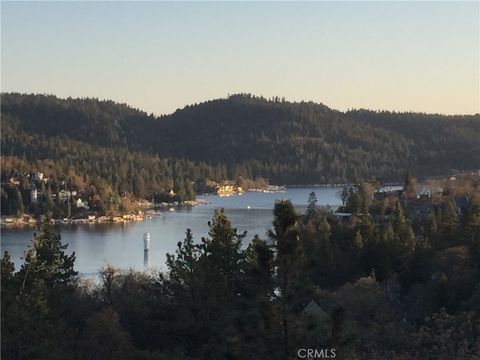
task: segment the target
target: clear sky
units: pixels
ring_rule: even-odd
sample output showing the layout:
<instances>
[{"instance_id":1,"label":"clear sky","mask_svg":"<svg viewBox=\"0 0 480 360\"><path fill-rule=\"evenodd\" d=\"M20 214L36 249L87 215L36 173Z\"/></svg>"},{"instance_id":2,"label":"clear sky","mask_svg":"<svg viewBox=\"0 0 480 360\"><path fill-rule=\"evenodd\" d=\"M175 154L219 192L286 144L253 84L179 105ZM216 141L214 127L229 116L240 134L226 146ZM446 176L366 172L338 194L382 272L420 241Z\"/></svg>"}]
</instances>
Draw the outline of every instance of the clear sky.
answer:
<instances>
[{"instance_id":1,"label":"clear sky","mask_svg":"<svg viewBox=\"0 0 480 360\"><path fill-rule=\"evenodd\" d=\"M185 105L242 92L266 96L284 96L289 100L313 100L341 110L357 108L468 114L480 112L479 71L479 2L261 2L9 2L1 1L1 91L48 93L63 97L95 97L123 102L156 114L169 113Z\"/></svg>"}]
</instances>

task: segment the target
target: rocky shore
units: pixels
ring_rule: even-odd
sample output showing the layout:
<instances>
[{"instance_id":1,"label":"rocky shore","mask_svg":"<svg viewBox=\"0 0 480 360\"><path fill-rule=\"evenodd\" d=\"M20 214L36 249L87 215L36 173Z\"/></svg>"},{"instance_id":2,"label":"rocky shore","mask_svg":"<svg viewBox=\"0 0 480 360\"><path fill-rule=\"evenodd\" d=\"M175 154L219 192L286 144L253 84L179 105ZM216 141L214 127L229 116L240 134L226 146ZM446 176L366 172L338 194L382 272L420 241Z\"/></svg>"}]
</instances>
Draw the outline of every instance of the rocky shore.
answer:
<instances>
[{"instance_id":1,"label":"rocky shore","mask_svg":"<svg viewBox=\"0 0 480 360\"><path fill-rule=\"evenodd\" d=\"M163 203L155 204L155 206L139 211L135 214L105 215L88 214L82 217L74 218L52 219L52 223L57 224L87 224L110 223L123 223L141 221L149 217L161 215L163 211L174 211L180 207L188 207L209 204L210 202L206 200L200 199L199 200L187 201L180 203ZM37 226L40 220L32 215L28 214L23 214L16 216L1 216L1 228L27 227L33 227Z\"/></svg>"}]
</instances>

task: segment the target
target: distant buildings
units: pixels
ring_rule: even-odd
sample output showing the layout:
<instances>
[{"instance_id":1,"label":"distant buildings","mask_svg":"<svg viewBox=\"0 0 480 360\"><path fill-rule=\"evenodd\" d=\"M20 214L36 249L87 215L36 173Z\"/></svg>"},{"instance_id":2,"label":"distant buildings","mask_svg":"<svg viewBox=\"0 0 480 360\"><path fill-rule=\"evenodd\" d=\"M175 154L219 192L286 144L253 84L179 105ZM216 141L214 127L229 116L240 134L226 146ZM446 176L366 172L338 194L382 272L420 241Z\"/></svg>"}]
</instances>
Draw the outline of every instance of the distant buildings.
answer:
<instances>
[{"instance_id":1,"label":"distant buildings","mask_svg":"<svg viewBox=\"0 0 480 360\"><path fill-rule=\"evenodd\" d=\"M221 196L228 196L236 194L240 195L243 194L243 190L242 187L229 184L225 185L223 185L219 186L217 190L217 194Z\"/></svg>"}]
</instances>

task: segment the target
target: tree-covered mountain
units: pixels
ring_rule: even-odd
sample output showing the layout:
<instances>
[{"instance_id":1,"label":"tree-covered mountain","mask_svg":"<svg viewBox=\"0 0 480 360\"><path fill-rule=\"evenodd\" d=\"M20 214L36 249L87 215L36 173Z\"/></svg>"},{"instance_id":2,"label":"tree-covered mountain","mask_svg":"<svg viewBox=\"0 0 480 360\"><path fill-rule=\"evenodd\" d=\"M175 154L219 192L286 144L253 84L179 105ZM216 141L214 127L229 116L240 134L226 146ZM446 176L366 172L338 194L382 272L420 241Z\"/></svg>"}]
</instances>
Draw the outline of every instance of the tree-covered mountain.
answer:
<instances>
[{"instance_id":1,"label":"tree-covered mountain","mask_svg":"<svg viewBox=\"0 0 480 360\"><path fill-rule=\"evenodd\" d=\"M3 94L1 107L2 115L2 154L16 156L28 161L50 158L56 161L75 156L77 162L90 172L97 172L90 162L99 160L86 155L89 150L97 155L109 148L117 155L117 149L142 156L166 159L184 159L192 162L192 169L199 164L219 168L221 175L232 179L241 176L248 178L267 177L272 183L289 184L341 183L376 177L386 181L400 181L408 170L419 176L445 175L453 170L476 170L480 168L480 115L454 116L383 112L361 110L342 112L311 102L292 103L276 98L268 100L250 95L236 95L186 107L169 115L156 117L122 104L92 99L59 99L54 96L11 94ZM210 176L207 171L192 171L188 176L192 182ZM68 166L76 166L73 160Z\"/></svg>"}]
</instances>

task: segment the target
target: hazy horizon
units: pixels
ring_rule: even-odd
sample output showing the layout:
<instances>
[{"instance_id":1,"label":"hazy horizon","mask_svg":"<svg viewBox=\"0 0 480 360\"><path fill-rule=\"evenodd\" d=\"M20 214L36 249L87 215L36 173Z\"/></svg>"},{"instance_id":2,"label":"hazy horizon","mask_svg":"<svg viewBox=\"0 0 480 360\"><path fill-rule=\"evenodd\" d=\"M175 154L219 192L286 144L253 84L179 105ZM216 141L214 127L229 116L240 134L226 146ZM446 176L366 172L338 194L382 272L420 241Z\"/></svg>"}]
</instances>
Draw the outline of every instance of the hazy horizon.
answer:
<instances>
[{"instance_id":1,"label":"hazy horizon","mask_svg":"<svg viewBox=\"0 0 480 360\"><path fill-rule=\"evenodd\" d=\"M229 94L250 93L267 98L278 96L292 102L311 101L342 111L363 108L373 110L451 114L475 114L480 112L479 69L479 2L372 2L260 3L80 2L2 2L2 79L1 84L2 92L49 94L62 98L95 98L123 103L155 115L169 114L188 105L225 97Z\"/></svg>"}]
</instances>

